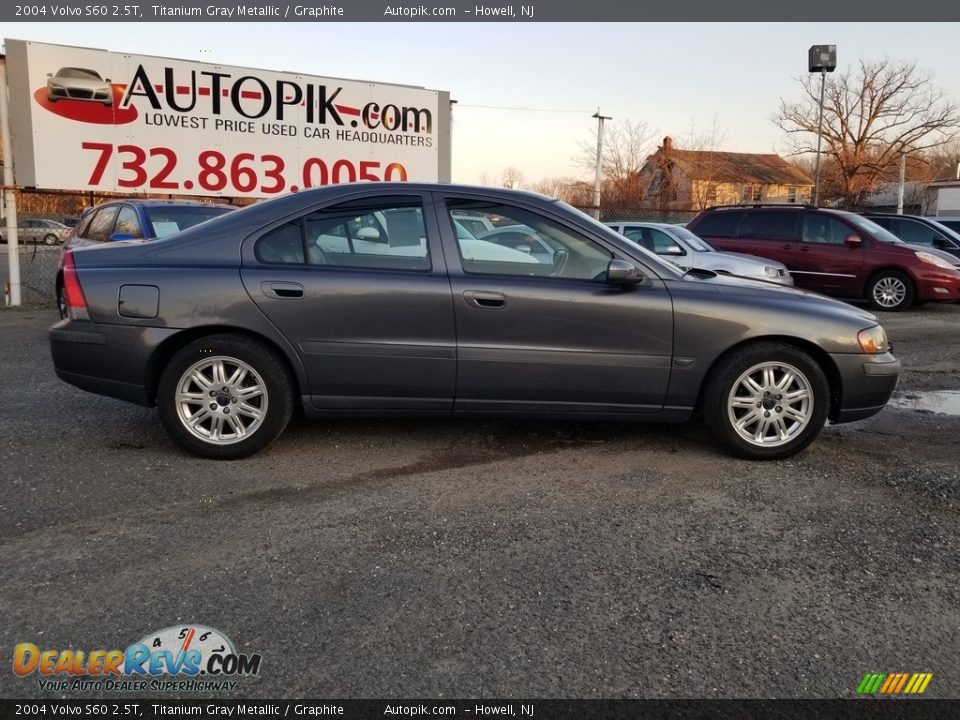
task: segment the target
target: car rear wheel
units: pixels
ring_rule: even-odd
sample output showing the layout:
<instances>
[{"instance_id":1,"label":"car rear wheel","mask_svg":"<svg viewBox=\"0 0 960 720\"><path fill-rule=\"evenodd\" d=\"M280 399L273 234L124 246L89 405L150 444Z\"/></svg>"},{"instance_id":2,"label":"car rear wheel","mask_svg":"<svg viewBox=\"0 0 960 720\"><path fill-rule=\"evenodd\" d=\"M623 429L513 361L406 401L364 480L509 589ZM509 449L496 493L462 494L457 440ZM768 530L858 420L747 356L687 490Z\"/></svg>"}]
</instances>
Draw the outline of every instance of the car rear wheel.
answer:
<instances>
[{"instance_id":1,"label":"car rear wheel","mask_svg":"<svg viewBox=\"0 0 960 720\"><path fill-rule=\"evenodd\" d=\"M294 400L293 384L284 364L274 351L260 343L236 335L222 334L194 341L177 352L162 371L157 398L161 419L167 430L181 447L198 456L216 459L236 459L249 456L264 448L279 436L291 418Z\"/></svg>"},{"instance_id":2,"label":"car rear wheel","mask_svg":"<svg viewBox=\"0 0 960 720\"><path fill-rule=\"evenodd\" d=\"M48 246L52 246L57 244L57 237L51 234L47 234L43 239L43 244Z\"/></svg>"},{"instance_id":3,"label":"car rear wheel","mask_svg":"<svg viewBox=\"0 0 960 720\"><path fill-rule=\"evenodd\" d=\"M914 302L915 292L912 280L906 274L896 271L884 271L873 277L868 285L867 298L872 308L880 310L897 311L908 309Z\"/></svg>"},{"instance_id":4,"label":"car rear wheel","mask_svg":"<svg viewBox=\"0 0 960 720\"><path fill-rule=\"evenodd\" d=\"M758 343L737 350L720 361L708 378L701 409L705 424L719 441L735 455L753 459L779 459L791 456L808 446L820 432L826 420L828 409L829 387L823 371L808 354L792 346L775 343Z\"/></svg>"}]
</instances>

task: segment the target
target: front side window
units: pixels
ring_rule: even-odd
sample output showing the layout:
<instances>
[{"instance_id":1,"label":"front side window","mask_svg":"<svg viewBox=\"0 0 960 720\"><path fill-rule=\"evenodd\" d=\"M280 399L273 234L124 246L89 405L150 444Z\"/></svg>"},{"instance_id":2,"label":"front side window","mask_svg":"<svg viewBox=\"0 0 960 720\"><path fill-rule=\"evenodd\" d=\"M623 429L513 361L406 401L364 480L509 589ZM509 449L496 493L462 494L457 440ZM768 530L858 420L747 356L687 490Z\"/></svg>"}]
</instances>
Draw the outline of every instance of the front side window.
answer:
<instances>
[{"instance_id":1,"label":"front side window","mask_svg":"<svg viewBox=\"0 0 960 720\"><path fill-rule=\"evenodd\" d=\"M900 230L896 234L904 241L908 243L928 246L932 246L935 239L941 237L935 230L918 221L902 218L900 218Z\"/></svg>"},{"instance_id":2,"label":"front side window","mask_svg":"<svg viewBox=\"0 0 960 720\"><path fill-rule=\"evenodd\" d=\"M663 231L653 228L645 227L629 228L624 234L630 239L642 247L659 255L680 256L687 254L676 240Z\"/></svg>"},{"instance_id":3,"label":"front side window","mask_svg":"<svg viewBox=\"0 0 960 720\"><path fill-rule=\"evenodd\" d=\"M479 224L495 228L474 236L456 231L459 252L464 272L471 274L553 277L580 280L604 280L612 254L590 239L560 223L531 211L499 202L446 198L449 219L455 230L464 211L485 220Z\"/></svg>"},{"instance_id":4,"label":"front side window","mask_svg":"<svg viewBox=\"0 0 960 720\"><path fill-rule=\"evenodd\" d=\"M839 245L844 244L845 238L854 233L844 223L825 215L814 213L804 213L802 238L802 242Z\"/></svg>"}]
</instances>

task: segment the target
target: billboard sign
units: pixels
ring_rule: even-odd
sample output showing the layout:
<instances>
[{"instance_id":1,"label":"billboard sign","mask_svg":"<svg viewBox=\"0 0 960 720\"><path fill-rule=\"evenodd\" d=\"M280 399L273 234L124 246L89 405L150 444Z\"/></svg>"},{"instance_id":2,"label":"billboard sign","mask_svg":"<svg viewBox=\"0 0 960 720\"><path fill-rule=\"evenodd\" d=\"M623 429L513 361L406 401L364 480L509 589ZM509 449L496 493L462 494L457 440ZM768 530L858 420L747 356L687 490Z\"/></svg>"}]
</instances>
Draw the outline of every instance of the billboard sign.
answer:
<instances>
[{"instance_id":1,"label":"billboard sign","mask_svg":"<svg viewBox=\"0 0 960 720\"><path fill-rule=\"evenodd\" d=\"M5 41L17 186L45 189L249 197L267 197L315 186L365 180L412 180L432 182L449 180L449 93L408 86L309 76L13 40Z\"/></svg>"}]
</instances>

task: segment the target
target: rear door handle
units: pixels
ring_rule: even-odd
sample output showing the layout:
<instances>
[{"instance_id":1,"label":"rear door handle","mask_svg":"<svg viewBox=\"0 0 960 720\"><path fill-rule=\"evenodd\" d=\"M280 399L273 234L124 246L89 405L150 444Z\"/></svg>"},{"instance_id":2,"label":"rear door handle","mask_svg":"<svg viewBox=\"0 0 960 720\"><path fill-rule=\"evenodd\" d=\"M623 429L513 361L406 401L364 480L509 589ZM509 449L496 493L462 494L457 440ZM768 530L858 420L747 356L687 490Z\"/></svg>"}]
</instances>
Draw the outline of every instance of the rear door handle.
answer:
<instances>
[{"instance_id":1,"label":"rear door handle","mask_svg":"<svg viewBox=\"0 0 960 720\"><path fill-rule=\"evenodd\" d=\"M302 298L304 294L304 289L302 284L294 282L278 281L263 281L261 284L261 289L264 294L270 297L285 299L294 298Z\"/></svg>"},{"instance_id":2,"label":"rear door handle","mask_svg":"<svg viewBox=\"0 0 960 720\"><path fill-rule=\"evenodd\" d=\"M463 293L463 297L469 305L482 309L496 309L505 307L505 296L497 292L467 291Z\"/></svg>"}]
</instances>

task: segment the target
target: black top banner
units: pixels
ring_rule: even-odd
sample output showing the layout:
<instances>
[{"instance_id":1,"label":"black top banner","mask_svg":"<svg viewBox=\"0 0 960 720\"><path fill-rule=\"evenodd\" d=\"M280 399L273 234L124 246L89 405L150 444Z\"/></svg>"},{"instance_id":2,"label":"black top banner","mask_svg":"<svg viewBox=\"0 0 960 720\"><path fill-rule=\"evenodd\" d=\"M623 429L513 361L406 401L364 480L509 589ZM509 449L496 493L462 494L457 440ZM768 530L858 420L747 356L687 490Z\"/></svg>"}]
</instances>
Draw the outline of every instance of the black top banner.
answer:
<instances>
[{"instance_id":1,"label":"black top banner","mask_svg":"<svg viewBox=\"0 0 960 720\"><path fill-rule=\"evenodd\" d=\"M960 21L960 4L933 0L915 0L907 4L899 0L807 0L802 3L772 3L767 0L680 0L672 2L633 3L622 0L530 0L526 3L481 3L474 0L419 3L376 0L352 0L338 4L325 4L320 0L305 4L264 0L233 2L225 0L188 1L154 0L138 2L96 4L85 0L56 0L52 2L4 3L0 10L0 22L132 22L355 22L359 21L404 22L629 22L656 21L829 21L833 22L924 21Z\"/></svg>"}]
</instances>

